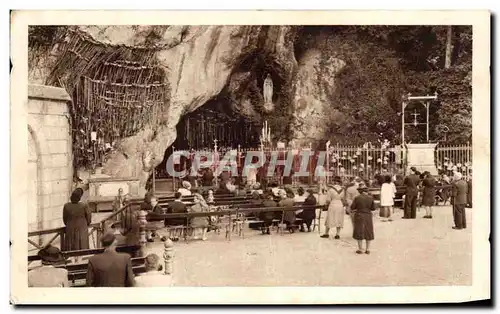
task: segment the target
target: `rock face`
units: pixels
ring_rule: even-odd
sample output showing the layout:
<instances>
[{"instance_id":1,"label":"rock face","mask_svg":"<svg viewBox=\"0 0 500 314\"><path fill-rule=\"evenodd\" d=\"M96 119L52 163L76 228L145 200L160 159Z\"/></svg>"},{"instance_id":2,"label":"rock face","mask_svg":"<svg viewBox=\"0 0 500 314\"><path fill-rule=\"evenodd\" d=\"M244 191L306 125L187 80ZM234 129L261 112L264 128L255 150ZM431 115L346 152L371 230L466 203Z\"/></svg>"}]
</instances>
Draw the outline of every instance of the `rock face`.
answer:
<instances>
[{"instance_id":1,"label":"rock face","mask_svg":"<svg viewBox=\"0 0 500 314\"><path fill-rule=\"evenodd\" d=\"M170 105L162 117L160 125L154 130L148 128L120 141L103 166L102 173L116 177L138 177L144 185L152 168L161 162L164 152L176 139L176 126L182 116L198 108L225 90L233 102L234 108L250 118L259 119L261 110L258 97L260 92L255 74L256 70L263 77L263 68L272 66L272 75L277 84L290 80L297 65L294 56L293 47L294 27L284 26L80 26L81 30L91 35L95 40L106 44L139 46L154 45L163 47L156 55L160 66L164 70L171 90ZM43 81L57 57L57 47L53 47L49 56L35 66L30 68L30 81L39 83ZM281 101L278 95L276 101Z\"/></svg>"},{"instance_id":2,"label":"rock face","mask_svg":"<svg viewBox=\"0 0 500 314\"><path fill-rule=\"evenodd\" d=\"M330 93L334 92L335 86L335 76L346 64L343 60L329 56L325 56L320 50L312 49L305 52L298 64L298 73L294 82L295 88L295 94L293 99L294 123L292 128L294 143L305 146L325 138L325 111L332 110L326 92ZM332 118L331 113L327 117ZM333 117L337 116L334 113ZM341 117L339 112L339 118Z\"/></svg>"},{"instance_id":3,"label":"rock face","mask_svg":"<svg viewBox=\"0 0 500 314\"><path fill-rule=\"evenodd\" d=\"M114 177L137 177L144 186L152 169L161 162L165 151L176 139L176 127L182 117L214 99L224 98L227 106L250 119L260 122L270 116L289 115L290 118L277 119L279 128L290 122L290 139L295 145L308 146L328 137L325 118L341 121L345 118L332 102L331 94L335 92L336 77L350 59L342 51L341 41L327 31L327 37L335 39L327 44L329 51L317 43L324 41L311 35L306 41L299 41L300 28L295 26L177 26L79 26L80 30L88 34L96 41L110 45L159 47L156 56L156 61L165 74L165 79L170 87L170 102L160 120L160 124L153 129L149 127L130 137L122 139L103 165L102 173ZM54 66L60 53L58 43L44 51L45 56L36 65L30 67L29 78L31 83L43 84ZM267 74L271 75L273 82L273 111L266 110L262 94L263 81ZM332 46L339 47L340 53L329 53ZM81 168L81 178L88 177Z\"/></svg>"}]
</instances>

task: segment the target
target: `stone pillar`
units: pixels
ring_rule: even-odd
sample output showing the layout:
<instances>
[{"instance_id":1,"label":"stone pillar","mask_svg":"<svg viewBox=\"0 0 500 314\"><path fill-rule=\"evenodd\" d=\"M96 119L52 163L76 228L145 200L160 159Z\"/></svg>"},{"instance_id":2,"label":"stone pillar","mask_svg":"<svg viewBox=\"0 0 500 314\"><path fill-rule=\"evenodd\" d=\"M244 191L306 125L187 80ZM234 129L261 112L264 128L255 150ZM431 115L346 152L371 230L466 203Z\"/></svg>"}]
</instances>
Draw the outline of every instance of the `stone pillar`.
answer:
<instances>
[{"instance_id":1,"label":"stone pillar","mask_svg":"<svg viewBox=\"0 0 500 314\"><path fill-rule=\"evenodd\" d=\"M144 254L144 250L147 242L146 235L146 230L147 222L146 218L147 212L142 210L141 209L138 213L139 234L139 244L141 247L140 251L142 256Z\"/></svg>"},{"instance_id":2,"label":"stone pillar","mask_svg":"<svg viewBox=\"0 0 500 314\"><path fill-rule=\"evenodd\" d=\"M164 256L165 275L171 275L173 271L173 244L169 237L165 242L164 245L164 251L163 258Z\"/></svg>"}]
</instances>

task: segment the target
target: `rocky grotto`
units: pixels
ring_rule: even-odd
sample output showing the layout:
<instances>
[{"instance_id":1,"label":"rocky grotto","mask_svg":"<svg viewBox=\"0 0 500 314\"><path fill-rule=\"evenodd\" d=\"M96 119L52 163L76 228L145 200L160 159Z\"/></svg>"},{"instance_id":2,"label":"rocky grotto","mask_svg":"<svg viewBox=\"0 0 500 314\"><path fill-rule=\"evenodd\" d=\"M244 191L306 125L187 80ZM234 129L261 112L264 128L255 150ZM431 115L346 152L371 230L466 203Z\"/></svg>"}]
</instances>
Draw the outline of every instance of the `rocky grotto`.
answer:
<instances>
[{"instance_id":1,"label":"rocky grotto","mask_svg":"<svg viewBox=\"0 0 500 314\"><path fill-rule=\"evenodd\" d=\"M371 43L357 42L355 35L337 34L330 27L314 26L170 26L97 26L47 27L30 29L29 62L29 83L64 87L73 100L74 167L80 178L84 178L92 166L92 156L85 156L91 132L97 130L97 137L103 137L106 150L102 156L102 173L114 177L136 177L145 185L152 168L161 163L166 150L175 142L188 117L205 108L232 116L235 120L258 126L268 119L275 140L286 141L295 145L321 145L331 132L331 121L343 121L347 118L339 108L331 105L340 73L350 65L363 66L362 61L370 58ZM144 102L131 113L115 104L126 104L129 100L120 98L128 87L135 86L133 102ZM265 105L263 93L264 80L269 74L273 83L272 105ZM102 113L83 112L79 108L90 102L115 105L100 109ZM397 105L388 91L380 90L378 102L387 102L388 109ZM114 122L109 122L113 110L124 113ZM249 146L256 144L250 135ZM92 127L87 119L94 119ZM350 41L343 40L351 35Z\"/></svg>"}]
</instances>

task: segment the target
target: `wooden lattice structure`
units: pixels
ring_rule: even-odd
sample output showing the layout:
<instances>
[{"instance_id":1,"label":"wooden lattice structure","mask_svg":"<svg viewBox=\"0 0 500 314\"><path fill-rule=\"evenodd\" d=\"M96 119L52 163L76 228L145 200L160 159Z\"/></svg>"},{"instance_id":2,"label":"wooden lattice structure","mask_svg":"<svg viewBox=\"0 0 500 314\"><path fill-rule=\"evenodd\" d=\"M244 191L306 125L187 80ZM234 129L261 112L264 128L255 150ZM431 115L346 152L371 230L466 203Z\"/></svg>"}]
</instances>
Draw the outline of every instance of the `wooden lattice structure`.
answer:
<instances>
[{"instance_id":1,"label":"wooden lattice structure","mask_svg":"<svg viewBox=\"0 0 500 314\"><path fill-rule=\"evenodd\" d=\"M253 122L239 114L229 114L219 111L203 108L199 108L196 112L186 115L180 122L177 129L178 133L177 139L173 146L179 149L193 149L198 150L209 149L216 139L220 147L235 148L239 145L244 148L257 146L258 142L258 131L260 128L256 122Z\"/></svg>"},{"instance_id":2,"label":"wooden lattice structure","mask_svg":"<svg viewBox=\"0 0 500 314\"><path fill-rule=\"evenodd\" d=\"M154 129L160 123L159 119L167 109L170 96L169 86L165 82L165 71L158 65L156 55L159 47L133 47L122 45L112 45L99 42L77 28L68 29L67 37L61 47L62 55L47 81L49 85L63 86L73 98L71 112L72 124L74 167L94 168L104 162L107 154L113 149L120 139L133 135L148 125Z\"/></svg>"}]
</instances>

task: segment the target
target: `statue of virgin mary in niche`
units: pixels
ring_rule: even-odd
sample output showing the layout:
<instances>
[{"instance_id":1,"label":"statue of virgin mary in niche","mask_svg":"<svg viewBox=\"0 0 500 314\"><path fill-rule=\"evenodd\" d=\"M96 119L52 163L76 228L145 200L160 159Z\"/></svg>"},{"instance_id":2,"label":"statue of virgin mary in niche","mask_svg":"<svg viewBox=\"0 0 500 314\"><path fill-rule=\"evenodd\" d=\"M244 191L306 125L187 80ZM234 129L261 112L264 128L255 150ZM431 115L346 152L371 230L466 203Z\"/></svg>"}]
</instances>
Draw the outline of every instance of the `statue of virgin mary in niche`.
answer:
<instances>
[{"instance_id":1,"label":"statue of virgin mary in niche","mask_svg":"<svg viewBox=\"0 0 500 314\"><path fill-rule=\"evenodd\" d=\"M273 108L272 98L273 94L273 83L270 74L267 74L267 76L265 80L264 79L263 89L264 103L264 107L268 110L272 110Z\"/></svg>"}]
</instances>

